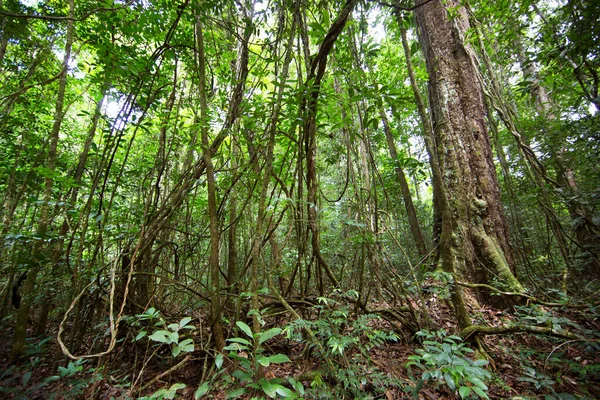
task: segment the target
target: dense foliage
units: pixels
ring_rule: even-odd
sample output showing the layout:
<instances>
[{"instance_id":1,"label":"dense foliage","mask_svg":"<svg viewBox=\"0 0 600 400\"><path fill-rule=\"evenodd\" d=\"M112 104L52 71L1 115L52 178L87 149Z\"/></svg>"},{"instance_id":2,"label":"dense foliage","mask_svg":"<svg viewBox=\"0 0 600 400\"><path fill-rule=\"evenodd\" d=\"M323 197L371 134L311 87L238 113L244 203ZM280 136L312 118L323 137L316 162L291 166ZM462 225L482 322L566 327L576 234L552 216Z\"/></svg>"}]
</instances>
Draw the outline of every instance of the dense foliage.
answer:
<instances>
[{"instance_id":1,"label":"dense foliage","mask_svg":"<svg viewBox=\"0 0 600 400\"><path fill-rule=\"evenodd\" d=\"M0 182L2 231L0 243L0 317L4 334L0 391L19 397L154 398L221 396L307 398L391 398L442 395L463 398L543 394L554 398L599 397L598 364L600 261L599 7L594 2L529 0L510 2L407 1L193 0L0 0Z\"/></svg>"}]
</instances>

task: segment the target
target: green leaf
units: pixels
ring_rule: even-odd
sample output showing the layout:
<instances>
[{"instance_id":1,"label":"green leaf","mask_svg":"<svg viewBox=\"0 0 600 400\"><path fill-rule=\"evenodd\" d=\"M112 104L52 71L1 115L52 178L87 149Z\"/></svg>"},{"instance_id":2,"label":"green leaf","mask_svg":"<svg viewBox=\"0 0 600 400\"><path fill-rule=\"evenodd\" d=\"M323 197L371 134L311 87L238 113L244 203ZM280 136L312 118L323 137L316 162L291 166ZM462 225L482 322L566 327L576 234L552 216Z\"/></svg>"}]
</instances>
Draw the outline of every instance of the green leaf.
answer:
<instances>
[{"instance_id":1,"label":"green leaf","mask_svg":"<svg viewBox=\"0 0 600 400\"><path fill-rule=\"evenodd\" d=\"M329 299L326 297L317 297L317 299L318 303L328 305Z\"/></svg>"},{"instance_id":2,"label":"green leaf","mask_svg":"<svg viewBox=\"0 0 600 400\"><path fill-rule=\"evenodd\" d=\"M46 383L50 383L60 379L60 377L55 375L53 376L51 376L43 380L45 381L42 382Z\"/></svg>"},{"instance_id":3,"label":"green leaf","mask_svg":"<svg viewBox=\"0 0 600 400\"><path fill-rule=\"evenodd\" d=\"M150 339L157 342L164 343L171 343L168 334L169 334L167 331L161 330L153 333L149 338Z\"/></svg>"},{"instance_id":4,"label":"green leaf","mask_svg":"<svg viewBox=\"0 0 600 400\"><path fill-rule=\"evenodd\" d=\"M246 393L246 392L245 388L238 388L232 391L227 394L227 398L231 398L238 397Z\"/></svg>"},{"instance_id":5,"label":"green leaf","mask_svg":"<svg viewBox=\"0 0 600 400\"><path fill-rule=\"evenodd\" d=\"M475 386L480 388L484 390L487 390L488 388L483 381L482 381L478 378L474 376L468 376L467 379L468 381L472 382Z\"/></svg>"},{"instance_id":6,"label":"green leaf","mask_svg":"<svg viewBox=\"0 0 600 400\"><path fill-rule=\"evenodd\" d=\"M484 359L477 359L479 360L475 360L474 365L478 367L480 367L488 365L488 361Z\"/></svg>"},{"instance_id":7,"label":"green leaf","mask_svg":"<svg viewBox=\"0 0 600 400\"><path fill-rule=\"evenodd\" d=\"M278 394L284 398L295 398L294 396L294 392L293 392L289 389L281 385L276 385L278 386L276 389L277 394Z\"/></svg>"},{"instance_id":8,"label":"green leaf","mask_svg":"<svg viewBox=\"0 0 600 400\"><path fill-rule=\"evenodd\" d=\"M179 326L182 327L186 326L186 325L193 319L189 317L185 317L180 321Z\"/></svg>"},{"instance_id":9,"label":"green leaf","mask_svg":"<svg viewBox=\"0 0 600 400\"><path fill-rule=\"evenodd\" d=\"M489 399L488 395L481 389L480 388L476 386L472 386L471 389L474 392L479 396L485 399Z\"/></svg>"},{"instance_id":10,"label":"green leaf","mask_svg":"<svg viewBox=\"0 0 600 400\"><path fill-rule=\"evenodd\" d=\"M267 367L269 366L271 361L269 358L269 357L259 355L256 359L258 363L262 366Z\"/></svg>"},{"instance_id":11,"label":"green leaf","mask_svg":"<svg viewBox=\"0 0 600 400\"><path fill-rule=\"evenodd\" d=\"M251 338L253 338L253 336L252 331L248 325L241 321L237 321L236 324L245 334Z\"/></svg>"},{"instance_id":12,"label":"green leaf","mask_svg":"<svg viewBox=\"0 0 600 400\"><path fill-rule=\"evenodd\" d=\"M171 390L175 390L176 391L181 389L186 388L186 384L182 383L175 383L169 388L170 392Z\"/></svg>"},{"instance_id":13,"label":"green leaf","mask_svg":"<svg viewBox=\"0 0 600 400\"><path fill-rule=\"evenodd\" d=\"M243 382L248 381L252 381L253 376L252 373L240 370L237 370L232 373L232 376Z\"/></svg>"},{"instance_id":14,"label":"green leaf","mask_svg":"<svg viewBox=\"0 0 600 400\"><path fill-rule=\"evenodd\" d=\"M302 396L304 395L305 391L304 392L304 387L302 383L297 381L291 377L290 378L289 376L288 381L297 392Z\"/></svg>"},{"instance_id":15,"label":"green leaf","mask_svg":"<svg viewBox=\"0 0 600 400\"><path fill-rule=\"evenodd\" d=\"M134 341L138 341L147 335L147 332L143 330L142 331L141 330L135 338Z\"/></svg>"},{"instance_id":16,"label":"green leaf","mask_svg":"<svg viewBox=\"0 0 600 400\"><path fill-rule=\"evenodd\" d=\"M456 387L453 377L448 373L445 373L444 375L444 379L446 382L449 388L453 391L457 388Z\"/></svg>"},{"instance_id":17,"label":"green leaf","mask_svg":"<svg viewBox=\"0 0 600 400\"><path fill-rule=\"evenodd\" d=\"M248 346L252 346L252 343L246 339L240 338L234 337L236 338L233 338L227 339L227 341L235 343L240 343Z\"/></svg>"},{"instance_id":18,"label":"green leaf","mask_svg":"<svg viewBox=\"0 0 600 400\"><path fill-rule=\"evenodd\" d=\"M199 399L207 393L210 389L209 382L204 382L203 384L199 386L194 395L194 399L197 400Z\"/></svg>"},{"instance_id":19,"label":"green leaf","mask_svg":"<svg viewBox=\"0 0 600 400\"><path fill-rule=\"evenodd\" d=\"M215 365L218 370L220 370L222 366L223 362L224 359L222 354L219 353L215 358Z\"/></svg>"},{"instance_id":20,"label":"green leaf","mask_svg":"<svg viewBox=\"0 0 600 400\"><path fill-rule=\"evenodd\" d=\"M174 399L177 391L186 387L186 385L182 383L175 383L166 391L160 394L162 395L164 399ZM153 395L153 397L158 393L162 391L159 391Z\"/></svg>"},{"instance_id":21,"label":"green leaf","mask_svg":"<svg viewBox=\"0 0 600 400\"><path fill-rule=\"evenodd\" d=\"M273 328L264 332L260 333L259 340L259 345L276 336L280 334L283 331L279 328Z\"/></svg>"},{"instance_id":22,"label":"green leaf","mask_svg":"<svg viewBox=\"0 0 600 400\"><path fill-rule=\"evenodd\" d=\"M319 371L317 371L314 377L312 382L310 384L311 387L314 388L322 387L324 384L321 374Z\"/></svg>"},{"instance_id":23,"label":"green leaf","mask_svg":"<svg viewBox=\"0 0 600 400\"><path fill-rule=\"evenodd\" d=\"M193 339L189 338L188 338L179 343L179 347L180 347L182 352L193 352L194 350L194 346Z\"/></svg>"},{"instance_id":24,"label":"green leaf","mask_svg":"<svg viewBox=\"0 0 600 400\"><path fill-rule=\"evenodd\" d=\"M238 343L233 343L229 345L224 347L223 350L231 351L235 351L248 350L248 347L246 346L241 345Z\"/></svg>"},{"instance_id":25,"label":"green leaf","mask_svg":"<svg viewBox=\"0 0 600 400\"><path fill-rule=\"evenodd\" d=\"M260 385L265 394L271 398L275 398L277 395L277 386L281 386L282 385L273 384L269 381L264 380L260 380Z\"/></svg>"},{"instance_id":26,"label":"green leaf","mask_svg":"<svg viewBox=\"0 0 600 400\"><path fill-rule=\"evenodd\" d=\"M451 353L452 351L450 345L447 343L443 343L442 346L443 351L447 353Z\"/></svg>"},{"instance_id":27,"label":"green leaf","mask_svg":"<svg viewBox=\"0 0 600 400\"><path fill-rule=\"evenodd\" d=\"M459 393L461 397L462 398L466 398L471 393L471 389L470 388L465 386L461 386L459 389Z\"/></svg>"},{"instance_id":28,"label":"green leaf","mask_svg":"<svg viewBox=\"0 0 600 400\"><path fill-rule=\"evenodd\" d=\"M26 387L32 375L32 372L30 371L26 371L22 378L23 386L24 387Z\"/></svg>"},{"instance_id":29,"label":"green leaf","mask_svg":"<svg viewBox=\"0 0 600 400\"><path fill-rule=\"evenodd\" d=\"M288 356L284 354L275 354L277 355L270 356L269 359L271 363L276 363L274 364L289 362L290 360Z\"/></svg>"},{"instance_id":30,"label":"green leaf","mask_svg":"<svg viewBox=\"0 0 600 400\"><path fill-rule=\"evenodd\" d=\"M251 309L247 314L248 317L255 316L256 316L260 318L260 313L259 311L255 309ZM252 295L253 294L250 294L250 298Z\"/></svg>"}]
</instances>

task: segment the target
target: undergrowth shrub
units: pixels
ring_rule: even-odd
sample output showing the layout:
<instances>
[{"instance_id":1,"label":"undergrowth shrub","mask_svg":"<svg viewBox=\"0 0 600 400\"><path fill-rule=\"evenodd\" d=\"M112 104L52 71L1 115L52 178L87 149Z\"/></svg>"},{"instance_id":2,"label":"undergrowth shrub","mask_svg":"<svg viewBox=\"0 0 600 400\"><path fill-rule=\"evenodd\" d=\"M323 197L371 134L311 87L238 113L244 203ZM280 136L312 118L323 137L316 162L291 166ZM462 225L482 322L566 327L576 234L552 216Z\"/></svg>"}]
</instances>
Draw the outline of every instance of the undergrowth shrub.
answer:
<instances>
[{"instance_id":1,"label":"undergrowth shrub","mask_svg":"<svg viewBox=\"0 0 600 400\"><path fill-rule=\"evenodd\" d=\"M366 314L354 316L349 307L336 300L337 297L357 297L356 291L350 291L344 294L338 292L329 297L318 297L319 304L314 307L318 314L318 318L314 320L299 319L289 324L284 330L289 340L305 344L305 351L310 351L313 357L321 362L321 369L317 370L306 393L306 398L325 399L333 398L366 399L380 397L390 388L401 386L400 381L379 370L371 358L370 351L390 341L395 342L399 339L395 333L378 329L373 326L379 319L377 315Z\"/></svg>"},{"instance_id":2,"label":"undergrowth shrub","mask_svg":"<svg viewBox=\"0 0 600 400\"><path fill-rule=\"evenodd\" d=\"M437 389L444 388L454 394L458 394L462 398L481 398L488 399L488 389L486 382L490 380L492 376L484 367L489 363L485 360L472 360L467 356L474 351L466 346L460 337L453 335L447 335L446 331L442 329L436 332L424 331L417 332L417 336L423 338L422 348L416 350L416 355L409 356L406 366L415 385L412 390L414 398L418 398L418 394L424 385L431 385ZM421 377L414 377L412 367L416 367L422 371Z\"/></svg>"},{"instance_id":3,"label":"undergrowth shrub","mask_svg":"<svg viewBox=\"0 0 600 400\"><path fill-rule=\"evenodd\" d=\"M214 359L215 373L198 387L194 395L194 399L200 399L212 392L225 392L228 398L237 398L241 396L249 396L253 399L265 399L265 395L270 398L278 398L295 399L300 398L304 393L304 388L301 382L297 382L291 377L286 380L274 376L272 372L266 373L271 365L291 362L286 354L269 354L266 343L282 333L282 328L273 328L255 333L247 324L237 320L236 325L239 330L239 336L226 339L229 344L222 349L229 354L221 353L216 353ZM248 313L248 317L255 316L262 322L261 314L257 310L252 310ZM223 364L227 360L227 369Z\"/></svg>"},{"instance_id":4,"label":"undergrowth shrub","mask_svg":"<svg viewBox=\"0 0 600 400\"><path fill-rule=\"evenodd\" d=\"M291 361L286 354L277 354L269 355L265 354L265 343L282 332L281 328L274 328L261 332L253 333L250 327L240 320L236 324L246 337L236 337L228 339L229 345L222 350L229 351L229 358L234 361L237 368L231 375L235 378L240 386L228 394L229 397L242 395L252 391L266 394L270 398L282 397L289 399L299 398L295 391L303 392L302 385L292 380L288 383L294 387L294 391L283 385L284 381L279 378L268 378L263 374L263 369L273 364L285 363ZM219 354L216 359L216 366L220 370L222 362L222 358Z\"/></svg>"},{"instance_id":5,"label":"undergrowth shrub","mask_svg":"<svg viewBox=\"0 0 600 400\"><path fill-rule=\"evenodd\" d=\"M9 387L0 387L0 394L6 395L15 400L25 400L37 398L41 398L43 389L59 380L64 389L60 392L44 393L43 397L50 400L68 398L78 398L82 396L88 387L103 379L102 368L90 368L86 371L84 371L86 360L78 360L74 362L70 361L65 367L58 365L58 374L50 376L40 380L33 384L34 373L39 372L39 370L34 370L35 366L33 363L26 366L27 370L24 372L13 365L0 375L0 380L5 380L12 385Z\"/></svg>"}]
</instances>

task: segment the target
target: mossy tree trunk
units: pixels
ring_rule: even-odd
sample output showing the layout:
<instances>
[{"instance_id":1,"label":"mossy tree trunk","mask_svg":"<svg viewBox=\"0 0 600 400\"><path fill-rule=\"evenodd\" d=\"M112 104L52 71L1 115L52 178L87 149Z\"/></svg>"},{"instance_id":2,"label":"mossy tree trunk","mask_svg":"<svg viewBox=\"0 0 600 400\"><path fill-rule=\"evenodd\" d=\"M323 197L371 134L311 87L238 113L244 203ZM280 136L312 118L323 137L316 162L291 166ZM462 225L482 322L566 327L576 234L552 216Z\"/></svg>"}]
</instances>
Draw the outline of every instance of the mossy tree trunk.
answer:
<instances>
[{"instance_id":1,"label":"mossy tree trunk","mask_svg":"<svg viewBox=\"0 0 600 400\"><path fill-rule=\"evenodd\" d=\"M425 56L429 80L429 97L433 123L436 151L442 176L442 190L446 198L442 215L442 227L440 246L442 269L464 279L478 283L487 283L495 280L506 289L520 293L524 289L513 274L513 258L509 244L509 231L500 199L500 190L493 161L489 136L486 126L486 116L481 87L478 83L477 72L471 60L470 50L463 40L468 26L466 13L456 0L443 2L436 0L419 6L415 12L421 45ZM453 299L461 326L470 324L458 287ZM479 299L491 303L507 303L509 299L494 299L482 292L477 294Z\"/></svg>"}]
</instances>

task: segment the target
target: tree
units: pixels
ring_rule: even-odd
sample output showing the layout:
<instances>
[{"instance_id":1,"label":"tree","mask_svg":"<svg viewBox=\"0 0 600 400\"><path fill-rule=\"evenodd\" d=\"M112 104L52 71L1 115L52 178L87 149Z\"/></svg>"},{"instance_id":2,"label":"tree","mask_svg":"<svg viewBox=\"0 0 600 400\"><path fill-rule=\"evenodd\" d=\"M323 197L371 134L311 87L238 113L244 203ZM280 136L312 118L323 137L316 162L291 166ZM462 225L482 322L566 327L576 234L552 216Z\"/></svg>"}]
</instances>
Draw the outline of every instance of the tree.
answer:
<instances>
[{"instance_id":1,"label":"tree","mask_svg":"<svg viewBox=\"0 0 600 400\"><path fill-rule=\"evenodd\" d=\"M436 151L443 179L442 221L440 248L442 268L462 279L477 283L487 283L496 280L510 291L523 292L523 288L514 275L514 263L510 246L509 231L500 199L500 190L493 161L482 93L476 69L471 57L472 49L465 42L464 37L469 26L466 11L457 1L442 2L437 0L423 4L415 10L419 36L429 75L429 98L436 144ZM460 324L464 327L471 324L463 304L460 288L455 288L454 301ZM480 299L493 300L481 293Z\"/></svg>"}]
</instances>

